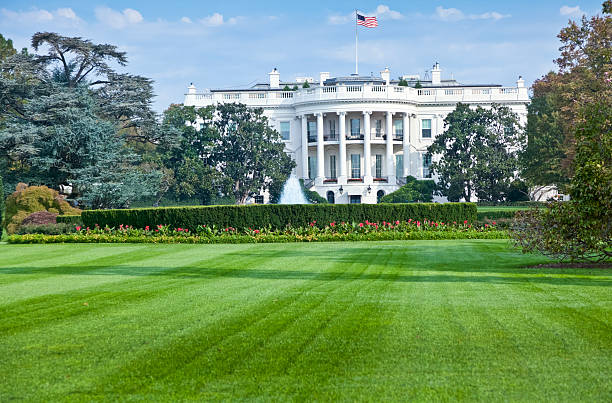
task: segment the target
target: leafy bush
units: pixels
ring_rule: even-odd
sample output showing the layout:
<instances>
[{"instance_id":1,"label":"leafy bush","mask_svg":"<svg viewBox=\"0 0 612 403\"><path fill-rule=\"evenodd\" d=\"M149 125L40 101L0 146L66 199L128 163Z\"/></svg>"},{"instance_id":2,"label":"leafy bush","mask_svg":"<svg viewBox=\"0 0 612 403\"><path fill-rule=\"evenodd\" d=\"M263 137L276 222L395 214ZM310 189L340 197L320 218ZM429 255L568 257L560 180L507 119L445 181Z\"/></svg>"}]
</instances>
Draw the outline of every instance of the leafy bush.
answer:
<instances>
[{"instance_id":1,"label":"leafy bush","mask_svg":"<svg viewBox=\"0 0 612 403\"><path fill-rule=\"evenodd\" d=\"M426 202L433 202L433 192L435 188L435 182L432 180L418 180L412 176L408 176L406 179L406 184L401 187L397 190L382 197L381 202L384 203L403 203Z\"/></svg>"},{"instance_id":2,"label":"leafy bush","mask_svg":"<svg viewBox=\"0 0 612 403\"><path fill-rule=\"evenodd\" d=\"M610 222L584 219L580 211L573 202L551 203L547 209L533 209L516 212L516 217L512 225L510 234L514 241L516 246L521 247L524 253L537 252L561 260L569 259L573 261L600 261L612 257L612 241L609 236ZM607 230L608 238L601 236Z\"/></svg>"},{"instance_id":3,"label":"leafy bush","mask_svg":"<svg viewBox=\"0 0 612 403\"><path fill-rule=\"evenodd\" d=\"M94 228L97 225L101 226L118 227L123 224L139 228L151 227L161 224L184 228L193 231L200 225L241 228L263 228L282 229L287 226L304 227L314 222L317 227L329 222L363 222L368 219L373 222L418 220L422 221L431 220L443 222L474 222L476 218L476 206L472 203L454 203L438 204L434 203L402 204L321 204L299 205L261 205L205 206L156 208L112 210L90 210L82 212L83 226Z\"/></svg>"},{"instance_id":4,"label":"leafy bush","mask_svg":"<svg viewBox=\"0 0 612 403\"><path fill-rule=\"evenodd\" d=\"M52 224L30 225L21 224L16 233L20 235L29 234L59 235L65 234L74 233L76 230L74 225L70 224L63 223L61 224Z\"/></svg>"},{"instance_id":5,"label":"leafy bush","mask_svg":"<svg viewBox=\"0 0 612 403\"><path fill-rule=\"evenodd\" d=\"M79 215L60 215L56 216L56 223L62 223L82 226L83 225L81 216Z\"/></svg>"},{"instance_id":6,"label":"leafy bush","mask_svg":"<svg viewBox=\"0 0 612 403\"><path fill-rule=\"evenodd\" d=\"M478 207L499 207L503 206L514 207L547 207L547 202L531 201L520 201L508 202L510 201L502 202L490 202L486 201L480 202L480 201L476 203Z\"/></svg>"},{"instance_id":7,"label":"leafy bush","mask_svg":"<svg viewBox=\"0 0 612 403\"><path fill-rule=\"evenodd\" d=\"M32 213L40 211L47 211L57 214L80 214L81 210L71 207L58 192L45 186L29 186L21 183L16 186L16 191L6 199L6 212L4 224L9 234L14 233L25 218Z\"/></svg>"},{"instance_id":8,"label":"leafy bush","mask_svg":"<svg viewBox=\"0 0 612 403\"><path fill-rule=\"evenodd\" d=\"M42 225L55 224L56 220L57 214L52 212L46 211L39 211L29 215L23 220L21 224L22 226L27 225Z\"/></svg>"},{"instance_id":9,"label":"leafy bush","mask_svg":"<svg viewBox=\"0 0 612 403\"><path fill-rule=\"evenodd\" d=\"M477 211L477 219L480 223L480 221L489 220L510 219L514 218L517 211L521 211L522 210L506 209L508 210L486 211Z\"/></svg>"}]
</instances>

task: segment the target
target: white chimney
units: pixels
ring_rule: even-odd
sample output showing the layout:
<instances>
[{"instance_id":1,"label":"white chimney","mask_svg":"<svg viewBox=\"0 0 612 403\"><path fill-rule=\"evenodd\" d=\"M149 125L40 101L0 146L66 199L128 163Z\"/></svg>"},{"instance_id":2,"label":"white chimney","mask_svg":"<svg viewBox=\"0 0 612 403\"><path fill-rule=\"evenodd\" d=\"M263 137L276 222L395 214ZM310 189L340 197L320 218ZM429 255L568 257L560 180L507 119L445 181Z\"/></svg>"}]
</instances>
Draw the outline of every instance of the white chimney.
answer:
<instances>
[{"instance_id":1,"label":"white chimney","mask_svg":"<svg viewBox=\"0 0 612 403\"><path fill-rule=\"evenodd\" d=\"M320 72L320 85L323 86L325 80L329 79L330 77L330 73L328 72Z\"/></svg>"},{"instance_id":2,"label":"white chimney","mask_svg":"<svg viewBox=\"0 0 612 403\"><path fill-rule=\"evenodd\" d=\"M521 77L523 76L519 76L519 77L516 83L518 88L523 88L525 86L525 82L523 78Z\"/></svg>"},{"instance_id":3,"label":"white chimney","mask_svg":"<svg viewBox=\"0 0 612 403\"><path fill-rule=\"evenodd\" d=\"M380 73L382 79L385 80L387 86L390 82L390 72L389 67L384 67L386 68L382 71Z\"/></svg>"},{"instance_id":4,"label":"white chimney","mask_svg":"<svg viewBox=\"0 0 612 403\"><path fill-rule=\"evenodd\" d=\"M436 62L433 67L431 72L432 84L435 85L439 85L441 82L441 71L440 66L438 62Z\"/></svg>"},{"instance_id":5,"label":"white chimney","mask_svg":"<svg viewBox=\"0 0 612 403\"><path fill-rule=\"evenodd\" d=\"M279 88L280 86L280 74L276 68L274 68L272 72L269 73L269 78L270 88Z\"/></svg>"},{"instance_id":6,"label":"white chimney","mask_svg":"<svg viewBox=\"0 0 612 403\"><path fill-rule=\"evenodd\" d=\"M196 94L196 87L192 84L194 83L190 83L189 87L188 88L188 94Z\"/></svg>"}]
</instances>

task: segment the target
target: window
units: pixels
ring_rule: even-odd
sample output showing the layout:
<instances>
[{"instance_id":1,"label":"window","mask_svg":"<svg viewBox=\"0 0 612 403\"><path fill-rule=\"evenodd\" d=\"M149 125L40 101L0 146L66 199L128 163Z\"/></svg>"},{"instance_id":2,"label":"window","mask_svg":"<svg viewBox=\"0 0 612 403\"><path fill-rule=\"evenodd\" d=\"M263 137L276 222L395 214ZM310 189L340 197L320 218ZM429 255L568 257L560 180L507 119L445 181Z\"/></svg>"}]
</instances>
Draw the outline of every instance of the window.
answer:
<instances>
[{"instance_id":1,"label":"window","mask_svg":"<svg viewBox=\"0 0 612 403\"><path fill-rule=\"evenodd\" d=\"M313 157L309 156L308 159L308 175L309 179L314 179L316 172L316 157Z\"/></svg>"},{"instance_id":2,"label":"window","mask_svg":"<svg viewBox=\"0 0 612 403\"><path fill-rule=\"evenodd\" d=\"M393 123L394 132L395 136L399 137L399 138L403 137L403 120L395 120Z\"/></svg>"},{"instance_id":3,"label":"window","mask_svg":"<svg viewBox=\"0 0 612 403\"><path fill-rule=\"evenodd\" d=\"M375 157L375 177L378 178L382 178L382 155L378 154L376 154Z\"/></svg>"},{"instance_id":4,"label":"window","mask_svg":"<svg viewBox=\"0 0 612 403\"><path fill-rule=\"evenodd\" d=\"M332 119L332 120L327 121L329 122L329 134L330 138L336 138L336 124L335 126L336 121Z\"/></svg>"},{"instance_id":5,"label":"window","mask_svg":"<svg viewBox=\"0 0 612 403\"><path fill-rule=\"evenodd\" d=\"M431 178L430 166L431 164L431 155L429 154L424 154L423 157L423 177L426 178Z\"/></svg>"},{"instance_id":6,"label":"window","mask_svg":"<svg viewBox=\"0 0 612 403\"><path fill-rule=\"evenodd\" d=\"M328 191L327 194L327 199L328 203L333 204L335 203L335 195L333 191Z\"/></svg>"},{"instance_id":7,"label":"window","mask_svg":"<svg viewBox=\"0 0 612 403\"><path fill-rule=\"evenodd\" d=\"M425 138L431 138L431 119L424 119L421 121L422 133L422 137Z\"/></svg>"},{"instance_id":8,"label":"window","mask_svg":"<svg viewBox=\"0 0 612 403\"><path fill-rule=\"evenodd\" d=\"M360 166L360 155L358 154L351 154L351 178L354 179L358 179L361 177Z\"/></svg>"},{"instance_id":9,"label":"window","mask_svg":"<svg viewBox=\"0 0 612 403\"><path fill-rule=\"evenodd\" d=\"M382 135L382 120L378 119L374 121L376 122L375 123L376 137L381 137Z\"/></svg>"},{"instance_id":10,"label":"window","mask_svg":"<svg viewBox=\"0 0 612 403\"><path fill-rule=\"evenodd\" d=\"M377 193L377 203L381 203L381 200L382 198L385 194L383 190L379 190Z\"/></svg>"},{"instance_id":11,"label":"window","mask_svg":"<svg viewBox=\"0 0 612 403\"><path fill-rule=\"evenodd\" d=\"M400 154L395 156L396 164L396 177L398 178L402 178L403 176L403 158L404 156Z\"/></svg>"},{"instance_id":12,"label":"window","mask_svg":"<svg viewBox=\"0 0 612 403\"><path fill-rule=\"evenodd\" d=\"M359 136L360 134L360 119L350 119L350 122L351 136Z\"/></svg>"},{"instance_id":13,"label":"window","mask_svg":"<svg viewBox=\"0 0 612 403\"><path fill-rule=\"evenodd\" d=\"M350 195L349 199L349 203L352 204L360 204L361 202L361 195Z\"/></svg>"},{"instance_id":14,"label":"window","mask_svg":"<svg viewBox=\"0 0 612 403\"><path fill-rule=\"evenodd\" d=\"M337 179L336 160L336 155L330 155L330 178L333 179Z\"/></svg>"},{"instance_id":15,"label":"window","mask_svg":"<svg viewBox=\"0 0 612 403\"><path fill-rule=\"evenodd\" d=\"M254 199L256 205L257 204L264 204L264 196L262 195L256 195Z\"/></svg>"},{"instance_id":16,"label":"window","mask_svg":"<svg viewBox=\"0 0 612 403\"><path fill-rule=\"evenodd\" d=\"M290 122L280 122L280 132L282 140L286 141L290 140Z\"/></svg>"},{"instance_id":17,"label":"window","mask_svg":"<svg viewBox=\"0 0 612 403\"><path fill-rule=\"evenodd\" d=\"M309 141L313 141L316 140L317 136L317 131L316 122L314 121L309 121L307 126L307 130Z\"/></svg>"}]
</instances>

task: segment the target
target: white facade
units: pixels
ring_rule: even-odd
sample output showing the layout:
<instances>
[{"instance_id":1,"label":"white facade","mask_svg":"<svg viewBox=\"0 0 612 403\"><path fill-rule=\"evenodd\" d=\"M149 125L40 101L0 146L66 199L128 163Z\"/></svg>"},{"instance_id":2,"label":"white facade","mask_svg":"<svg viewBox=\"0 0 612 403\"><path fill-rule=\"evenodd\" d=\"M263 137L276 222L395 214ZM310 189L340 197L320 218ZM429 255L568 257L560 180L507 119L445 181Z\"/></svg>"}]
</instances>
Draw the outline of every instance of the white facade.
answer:
<instances>
[{"instance_id":1,"label":"white facade","mask_svg":"<svg viewBox=\"0 0 612 403\"><path fill-rule=\"evenodd\" d=\"M441 70L437 62L432 70L432 80L419 80L417 75L404 76L410 86L399 86L397 80L391 80L388 67L381 72L381 77L355 76L331 78L328 72L321 72L318 82L301 76L300 81L282 82L276 69L269 73L270 81L247 89L215 90L199 93L192 84L185 95L184 105L200 107L218 103L237 102L250 106L263 108L273 127L285 136L286 152L297 162L296 174L313 190L337 203L376 203L378 197L398 189L409 174L419 179L429 178L427 162L431 160L425 151L438 134L444 132L443 121L459 102L487 107L494 103L507 106L517 113L522 124L526 123L528 92L520 76L515 88L496 85L465 85L452 80L441 79ZM310 82L310 88L301 88L304 81ZM284 91L286 87L299 87L294 91Z\"/></svg>"}]
</instances>

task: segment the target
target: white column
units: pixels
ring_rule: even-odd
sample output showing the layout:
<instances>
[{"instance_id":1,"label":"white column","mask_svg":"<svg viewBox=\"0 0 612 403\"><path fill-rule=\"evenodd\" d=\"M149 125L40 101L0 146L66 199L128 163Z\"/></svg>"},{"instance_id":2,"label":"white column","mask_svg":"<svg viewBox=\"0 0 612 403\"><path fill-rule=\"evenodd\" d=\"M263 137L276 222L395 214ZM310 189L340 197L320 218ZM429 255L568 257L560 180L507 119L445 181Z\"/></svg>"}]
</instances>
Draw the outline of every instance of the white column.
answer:
<instances>
[{"instance_id":1,"label":"white column","mask_svg":"<svg viewBox=\"0 0 612 403\"><path fill-rule=\"evenodd\" d=\"M371 170L371 148L370 144L371 140L370 117L371 111L363 111L364 121L364 183L370 184L373 183L372 175Z\"/></svg>"},{"instance_id":2,"label":"white column","mask_svg":"<svg viewBox=\"0 0 612 403\"><path fill-rule=\"evenodd\" d=\"M339 171L338 184L347 184L347 170L346 135L345 131L346 127L346 112L339 112L339 151Z\"/></svg>"},{"instance_id":3,"label":"white column","mask_svg":"<svg viewBox=\"0 0 612 403\"><path fill-rule=\"evenodd\" d=\"M302 170L302 175L301 175L304 180L308 179L308 147L307 124L307 115L301 115L301 143L302 150L301 148Z\"/></svg>"},{"instance_id":4,"label":"white column","mask_svg":"<svg viewBox=\"0 0 612 403\"><path fill-rule=\"evenodd\" d=\"M410 137L411 133L410 120L410 116L408 113L404 113L403 118L403 167L402 172L404 180L410 173Z\"/></svg>"},{"instance_id":5,"label":"white column","mask_svg":"<svg viewBox=\"0 0 612 403\"><path fill-rule=\"evenodd\" d=\"M412 116L410 128L411 127L410 143L413 144L419 145L421 141L421 136L418 115L414 114ZM411 160L410 171L410 175L417 177L418 167L414 168Z\"/></svg>"},{"instance_id":6,"label":"white column","mask_svg":"<svg viewBox=\"0 0 612 403\"><path fill-rule=\"evenodd\" d=\"M322 185L325 176L324 169L324 143L323 120L323 113L316 113L317 121L317 165L316 184Z\"/></svg>"},{"instance_id":7,"label":"white column","mask_svg":"<svg viewBox=\"0 0 612 403\"><path fill-rule=\"evenodd\" d=\"M386 174L389 184L395 184L396 180L395 176L395 165L393 149L393 144L392 121L392 112L387 111L386 116L386 133L387 131L386 140Z\"/></svg>"}]
</instances>

